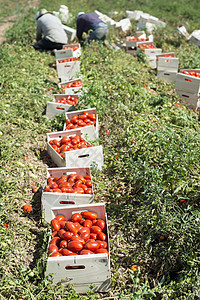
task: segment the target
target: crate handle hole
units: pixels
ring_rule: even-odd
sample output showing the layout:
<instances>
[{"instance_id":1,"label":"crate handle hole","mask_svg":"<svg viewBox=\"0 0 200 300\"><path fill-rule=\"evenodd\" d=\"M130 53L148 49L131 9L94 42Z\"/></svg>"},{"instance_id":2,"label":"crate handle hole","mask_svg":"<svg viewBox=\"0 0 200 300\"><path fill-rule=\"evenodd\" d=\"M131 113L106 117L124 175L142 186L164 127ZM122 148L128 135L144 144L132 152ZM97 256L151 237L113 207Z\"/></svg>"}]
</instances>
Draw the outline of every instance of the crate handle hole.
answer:
<instances>
[{"instance_id":1,"label":"crate handle hole","mask_svg":"<svg viewBox=\"0 0 200 300\"><path fill-rule=\"evenodd\" d=\"M189 96L187 95L183 95L185 94L181 95L184 97L189 98Z\"/></svg>"},{"instance_id":2,"label":"crate handle hole","mask_svg":"<svg viewBox=\"0 0 200 300\"><path fill-rule=\"evenodd\" d=\"M193 82L192 81L192 79L185 79L185 81Z\"/></svg>"},{"instance_id":3,"label":"crate handle hole","mask_svg":"<svg viewBox=\"0 0 200 300\"><path fill-rule=\"evenodd\" d=\"M64 110L64 108L60 107L56 107L56 109Z\"/></svg>"},{"instance_id":4,"label":"crate handle hole","mask_svg":"<svg viewBox=\"0 0 200 300\"><path fill-rule=\"evenodd\" d=\"M79 265L77 266L66 266L65 269L68 270L74 270L81 269L85 269L85 266L83 265Z\"/></svg>"},{"instance_id":5,"label":"crate handle hole","mask_svg":"<svg viewBox=\"0 0 200 300\"><path fill-rule=\"evenodd\" d=\"M64 200L59 202L61 204L72 204L72 205L76 203L73 201L68 201Z\"/></svg>"},{"instance_id":6,"label":"crate handle hole","mask_svg":"<svg viewBox=\"0 0 200 300\"><path fill-rule=\"evenodd\" d=\"M79 158L89 157L89 154L86 154L78 156L78 158Z\"/></svg>"}]
</instances>

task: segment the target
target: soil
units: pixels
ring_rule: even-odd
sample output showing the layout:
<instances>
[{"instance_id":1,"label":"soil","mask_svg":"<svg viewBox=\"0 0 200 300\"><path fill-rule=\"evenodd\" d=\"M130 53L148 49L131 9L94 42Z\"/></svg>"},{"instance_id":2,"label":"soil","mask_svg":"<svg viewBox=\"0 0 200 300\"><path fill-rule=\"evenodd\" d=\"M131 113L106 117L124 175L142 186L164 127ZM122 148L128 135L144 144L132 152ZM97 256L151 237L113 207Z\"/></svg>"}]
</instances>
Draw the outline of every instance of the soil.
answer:
<instances>
[{"instance_id":1,"label":"soil","mask_svg":"<svg viewBox=\"0 0 200 300\"><path fill-rule=\"evenodd\" d=\"M5 18L2 20L1 21L2 24L0 24L0 44L1 44L6 41L6 38L4 37L5 33L9 28L9 27L13 26L13 25L18 18L19 20L20 14L16 14ZM26 11L30 8L34 8L39 6L40 2L40 0L34 0L27 4L27 1L24 1L25 5L26 5L24 11Z\"/></svg>"}]
</instances>

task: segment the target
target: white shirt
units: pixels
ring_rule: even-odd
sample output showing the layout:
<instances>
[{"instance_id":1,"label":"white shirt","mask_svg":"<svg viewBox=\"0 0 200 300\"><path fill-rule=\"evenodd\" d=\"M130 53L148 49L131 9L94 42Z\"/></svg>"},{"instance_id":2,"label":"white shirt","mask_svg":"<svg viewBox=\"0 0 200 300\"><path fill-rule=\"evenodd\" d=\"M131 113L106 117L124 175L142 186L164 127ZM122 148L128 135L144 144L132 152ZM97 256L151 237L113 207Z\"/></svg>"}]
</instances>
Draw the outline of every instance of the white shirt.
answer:
<instances>
[{"instance_id":1,"label":"white shirt","mask_svg":"<svg viewBox=\"0 0 200 300\"><path fill-rule=\"evenodd\" d=\"M37 41L42 39L42 34L43 36L43 37L51 41L52 42L58 43L67 44L68 40L67 36L62 26L62 24L59 18L49 13L47 13L39 18L37 21L36 39Z\"/></svg>"}]
</instances>

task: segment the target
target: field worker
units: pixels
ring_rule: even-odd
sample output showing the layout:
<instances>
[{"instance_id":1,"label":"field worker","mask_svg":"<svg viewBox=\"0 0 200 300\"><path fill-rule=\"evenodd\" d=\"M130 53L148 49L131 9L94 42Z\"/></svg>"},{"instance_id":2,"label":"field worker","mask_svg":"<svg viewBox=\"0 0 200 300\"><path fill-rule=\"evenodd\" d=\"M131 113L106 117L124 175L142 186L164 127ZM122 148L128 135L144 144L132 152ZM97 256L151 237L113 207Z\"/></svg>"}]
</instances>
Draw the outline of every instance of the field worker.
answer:
<instances>
[{"instance_id":1,"label":"field worker","mask_svg":"<svg viewBox=\"0 0 200 300\"><path fill-rule=\"evenodd\" d=\"M108 25L101 20L95 13L89 13L79 12L77 15L77 39L78 37L80 43L84 42L83 41L83 36L82 38L83 33L89 34L87 40L89 44L92 40L98 41L102 41L103 42L106 38L108 34Z\"/></svg>"},{"instance_id":2,"label":"field worker","mask_svg":"<svg viewBox=\"0 0 200 300\"><path fill-rule=\"evenodd\" d=\"M35 17L34 19L37 21L36 38L37 42L32 46L37 50L41 50L39 49L45 50L62 49L63 45L67 44L68 40L67 36L62 26L60 19L49 12L45 9L41 9L41 10L36 12Z\"/></svg>"}]
</instances>

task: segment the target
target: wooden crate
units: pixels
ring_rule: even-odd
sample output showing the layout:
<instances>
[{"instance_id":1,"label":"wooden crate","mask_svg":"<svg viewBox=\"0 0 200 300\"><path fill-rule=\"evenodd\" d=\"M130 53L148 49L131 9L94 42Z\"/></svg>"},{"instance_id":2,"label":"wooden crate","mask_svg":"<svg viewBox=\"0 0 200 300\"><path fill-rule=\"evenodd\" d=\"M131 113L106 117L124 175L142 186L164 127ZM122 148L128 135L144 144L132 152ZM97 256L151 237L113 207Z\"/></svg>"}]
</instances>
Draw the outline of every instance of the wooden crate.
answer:
<instances>
[{"instance_id":1,"label":"wooden crate","mask_svg":"<svg viewBox=\"0 0 200 300\"><path fill-rule=\"evenodd\" d=\"M63 49L59 50L56 50L55 55L56 59L61 59L73 57L80 57L81 55L81 47L79 43L75 44L69 44L63 45ZM73 50L74 47L78 47L78 49L74 51ZM70 47L70 49L65 49L65 47Z\"/></svg>"},{"instance_id":2,"label":"wooden crate","mask_svg":"<svg viewBox=\"0 0 200 300\"><path fill-rule=\"evenodd\" d=\"M56 61L56 68L58 76L59 79L60 77L61 82L66 81L72 80L75 79L80 72L80 61L62 62L62 63L57 60Z\"/></svg>"},{"instance_id":3,"label":"wooden crate","mask_svg":"<svg viewBox=\"0 0 200 300\"><path fill-rule=\"evenodd\" d=\"M62 81L59 83L58 84L59 88L60 88L62 93L64 94L73 95L81 95L82 91L83 91L83 87L77 87L67 88L63 89L62 86L62 85L69 84L70 84L77 81L82 81L81 78L76 78L72 80Z\"/></svg>"},{"instance_id":4,"label":"wooden crate","mask_svg":"<svg viewBox=\"0 0 200 300\"><path fill-rule=\"evenodd\" d=\"M177 72L161 71L157 71L157 77L163 79L168 82L175 82L176 80L176 78Z\"/></svg>"},{"instance_id":5,"label":"wooden crate","mask_svg":"<svg viewBox=\"0 0 200 300\"><path fill-rule=\"evenodd\" d=\"M88 140L87 135L88 137L88 128L86 133L84 133L84 127L79 130L62 131L60 132L47 133L47 150L52 159L56 164L59 167L66 167L70 168L75 167L73 168L90 167L92 163L93 164L96 164L97 168L101 170L104 163L103 158L103 150L102 146L96 146L85 148L80 149L78 150L66 151L65 154L65 159L62 158L54 149L49 143L50 140L55 139L60 140L65 136L73 136L78 135L83 138L87 141Z\"/></svg>"},{"instance_id":6,"label":"wooden crate","mask_svg":"<svg viewBox=\"0 0 200 300\"><path fill-rule=\"evenodd\" d=\"M83 205L87 204L92 203L94 198L94 194L86 194L64 193L45 192L43 188L43 190L41 200L42 212L43 218L48 222L50 222L52 218L52 213L51 211L52 207L61 207L59 208L65 207L69 205ZM90 169L91 168L51 168L47 169L47 179L51 176L56 177L60 177L63 175L75 174L82 175L84 178L87 174L87 176L91 176ZM45 185L49 184L47 183L47 181Z\"/></svg>"},{"instance_id":7,"label":"wooden crate","mask_svg":"<svg viewBox=\"0 0 200 300\"><path fill-rule=\"evenodd\" d=\"M173 71L177 73L178 71L179 59L177 58L173 58L169 57L171 58L163 57L159 56L158 59L157 61L156 59L156 66L158 71L162 71L173 72Z\"/></svg>"},{"instance_id":8,"label":"wooden crate","mask_svg":"<svg viewBox=\"0 0 200 300\"><path fill-rule=\"evenodd\" d=\"M190 107L197 110L199 107L200 101L199 103L200 97L200 95L198 94L194 94L184 91L180 90L176 90L176 92L181 98L185 100L185 101L188 105Z\"/></svg>"},{"instance_id":9,"label":"wooden crate","mask_svg":"<svg viewBox=\"0 0 200 300\"><path fill-rule=\"evenodd\" d=\"M81 293L85 293L93 283L95 293L96 292L108 292L111 288L111 276L110 263L109 236L108 225L107 227L107 239L109 256L105 253L100 254L88 255L65 256L61 257L48 257L47 261L46 266L45 276L52 274L53 278L53 284L60 282L65 285L72 284L76 292ZM95 203L97 204L79 205L69 206L65 208L52 208L52 219L58 215L64 215L66 220L70 219L72 214L76 212L80 212L88 210L97 213L98 218L103 219L107 224L107 216L104 203Z\"/></svg>"},{"instance_id":10,"label":"wooden crate","mask_svg":"<svg viewBox=\"0 0 200 300\"><path fill-rule=\"evenodd\" d=\"M177 73L175 85L175 89L181 91L183 91L190 94L196 94L196 95L200 93L200 78L189 75L188 75L181 73ZM192 71L200 73L200 69L183 69L179 71L181 72L183 71L187 71L191 72Z\"/></svg>"},{"instance_id":11,"label":"wooden crate","mask_svg":"<svg viewBox=\"0 0 200 300\"><path fill-rule=\"evenodd\" d=\"M72 105L65 104L54 102L49 102L51 101L47 102L46 112L46 116L50 118L50 119L54 118L56 114L61 114L66 112L72 108ZM67 97L69 94L68 95L62 94L54 94L54 100L59 100L63 98L63 97ZM73 95L74 97L78 99L78 95Z\"/></svg>"},{"instance_id":12,"label":"wooden crate","mask_svg":"<svg viewBox=\"0 0 200 300\"><path fill-rule=\"evenodd\" d=\"M74 115L78 115L83 113L84 112L88 112L90 114L94 113L96 116L96 125L94 126L92 125L83 127L86 129L88 127L89 127L93 128L94 132L93 138L92 136L91 139L98 139L99 136L98 131L99 124L98 121L98 114L96 112L96 108L90 108L92 109L88 109L76 111L68 112L65 114L66 118L66 119L70 119L71 120ZM67 130L66 129L66 121L64 124L63 131Z\"/></svg>"}]
</instances>

